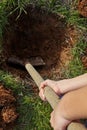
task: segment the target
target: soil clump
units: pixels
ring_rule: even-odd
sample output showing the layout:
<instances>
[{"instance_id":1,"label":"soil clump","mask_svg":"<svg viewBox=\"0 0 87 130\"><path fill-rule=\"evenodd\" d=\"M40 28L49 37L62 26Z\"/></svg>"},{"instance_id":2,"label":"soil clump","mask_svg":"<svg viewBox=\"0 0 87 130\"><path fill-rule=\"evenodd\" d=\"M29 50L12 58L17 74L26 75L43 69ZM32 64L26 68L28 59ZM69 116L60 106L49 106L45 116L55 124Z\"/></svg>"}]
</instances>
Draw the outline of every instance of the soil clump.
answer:
<instances>
[{"instance_id":1,"label":"soil clump","mask_svg":"<svg viewBox=\"0 0 87 130\"><path fill-rule=\"evenodd\" d=\"M2 85L0 83L0 129L5 130L9 130L7 129L12 130L12 126L13 126L15 120L17 119L18 115L16 111L16 106L15 105L16 99L13 95L12 90L6 88Z\"/></svg>"}]
</instances>

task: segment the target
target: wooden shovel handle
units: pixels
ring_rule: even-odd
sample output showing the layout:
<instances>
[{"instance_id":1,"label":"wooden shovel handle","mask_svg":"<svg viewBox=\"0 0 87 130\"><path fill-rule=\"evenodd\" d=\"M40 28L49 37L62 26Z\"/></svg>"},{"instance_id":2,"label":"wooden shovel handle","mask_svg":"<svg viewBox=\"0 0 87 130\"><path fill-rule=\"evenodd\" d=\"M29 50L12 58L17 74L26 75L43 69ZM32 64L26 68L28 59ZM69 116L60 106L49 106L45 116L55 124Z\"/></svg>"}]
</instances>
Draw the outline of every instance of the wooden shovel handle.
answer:
<instances>
[{"instance_id":1,"label":"wooden shovel handle","mask_svg":"<svg viewBox=\"0 0 87 130\"><path fill-rule=\"evenodd\" d=\"M46 86L45 89L45 93L44 93L47 100L53 109L55 109L55 108L57 105L59 101L59 97L58 96L50 87ZM28 72L31 76L32 78L35 82L38 87L38 89L41 83L41 82L45 81L44 80L40 75L30 63L26 63L28 64L25 64L25 67ZM80 123L73 122L71 123L70 124L67 129L68 130L87 130L84 125Z\"/></svg>"}]
</instances>

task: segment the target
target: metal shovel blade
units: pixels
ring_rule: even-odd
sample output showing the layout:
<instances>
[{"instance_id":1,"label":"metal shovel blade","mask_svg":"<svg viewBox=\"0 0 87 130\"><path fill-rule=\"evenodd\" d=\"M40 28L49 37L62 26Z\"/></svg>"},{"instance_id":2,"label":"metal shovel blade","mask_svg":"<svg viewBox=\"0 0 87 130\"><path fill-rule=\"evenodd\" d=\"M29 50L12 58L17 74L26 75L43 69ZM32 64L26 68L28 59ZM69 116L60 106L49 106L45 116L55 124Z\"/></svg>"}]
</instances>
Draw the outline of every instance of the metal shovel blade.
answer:
<instances>
[{"instance_id":1,"label":"metal shovel blade","mask_svg":"<svg viewBox=\"0 0 87 130\"><path fill-rule=\"evenodd\" d=\"M10 57L7 62L7 63L11 65L20 66L24 67L26 63L29 63L33 65L34 66L44 66L45 64L45 63L41 57L39 56L35 57L31 57L28 59L21 60L17 57Z\"/></svg>"}]
</instances>

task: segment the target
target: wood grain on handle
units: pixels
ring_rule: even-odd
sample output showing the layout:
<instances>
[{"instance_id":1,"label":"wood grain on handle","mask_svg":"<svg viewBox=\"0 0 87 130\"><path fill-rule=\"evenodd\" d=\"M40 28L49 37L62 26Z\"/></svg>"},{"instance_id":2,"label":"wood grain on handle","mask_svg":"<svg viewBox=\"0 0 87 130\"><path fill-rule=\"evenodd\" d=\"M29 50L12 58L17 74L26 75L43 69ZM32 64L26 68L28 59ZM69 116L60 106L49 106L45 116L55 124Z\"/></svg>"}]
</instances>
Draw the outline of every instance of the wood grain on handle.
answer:
<instances>
[{"instance_id":1,"label":"wood grain on handle","mask_svg":"<svg viewBox=\"0 0 87 130\"><path fill-rule=\"evenodd\" d=\"M45 89L45 95L47 100L53 109L55 109L55 108L57 105L59 101L59 97L58 96L50 87L46 86ZM40 75L30 63L26 63L28 64L25 64L25 67L28 72L32 78L35 82L39 89L40 84L42 84L40 83L44 81L44 80ZM80 123L73 122L71 123L70 124L67 129L68 130L87 130L84 125Z\"/></svg>"}]
</instances>

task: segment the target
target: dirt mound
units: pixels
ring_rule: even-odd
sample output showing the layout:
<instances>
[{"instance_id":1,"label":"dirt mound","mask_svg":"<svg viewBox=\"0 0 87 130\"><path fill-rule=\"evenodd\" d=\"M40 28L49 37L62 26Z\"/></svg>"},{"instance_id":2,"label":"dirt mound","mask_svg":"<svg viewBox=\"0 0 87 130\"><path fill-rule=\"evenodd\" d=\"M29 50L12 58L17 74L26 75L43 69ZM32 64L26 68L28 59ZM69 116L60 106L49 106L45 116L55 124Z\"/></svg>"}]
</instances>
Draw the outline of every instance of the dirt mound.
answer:
<instances>
[{"instance_id":1,"label":"dirt mound","mask_svg":"<svg viewBox=\"0 0 87 130\"><path fill-rule=\"evenodd\" d=\"M3 85L0 85L0 128L2 128L2 130L5 129L3 130L7 130L7 128L10 124L14 122L18 116L18 114L16 112L15 102L16 100L14 96L13 95L12 91L10 89L6 89Z\"/></svg>"},{"instance_id":2,"label":"dirt mound","mask_svg":"<svg viewBox=\"0 0 87 130\"><path fill-rule=\"evenodd\" d=\"M78 8L79 12L82 16L87 17L87 0L79 0Z\"/></svg>"}]
</instances>

